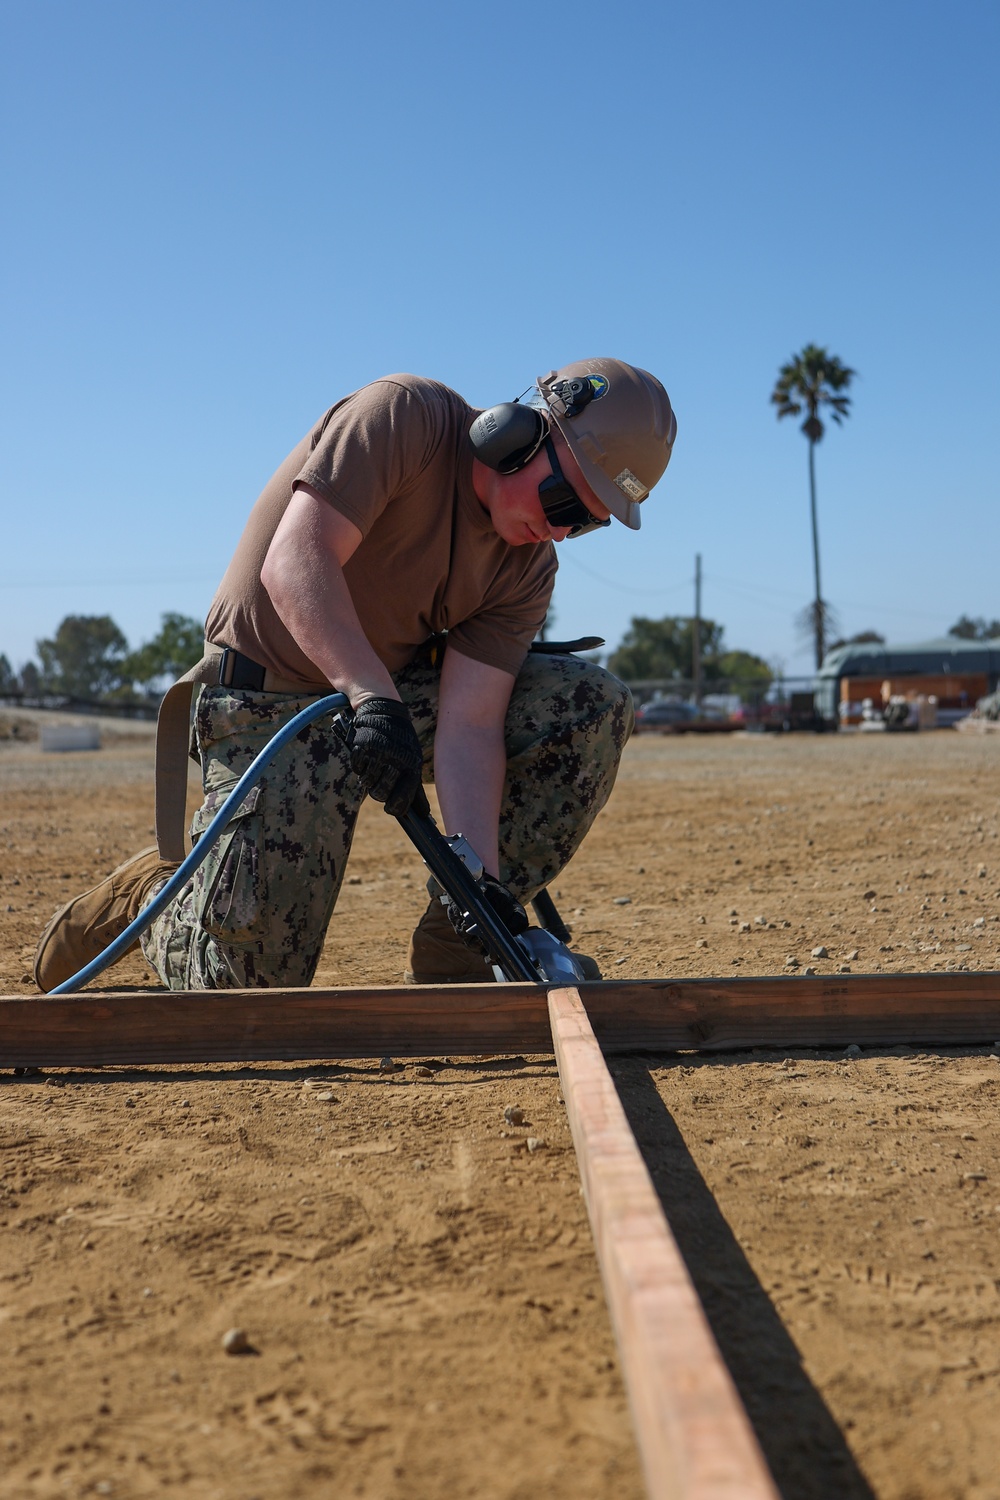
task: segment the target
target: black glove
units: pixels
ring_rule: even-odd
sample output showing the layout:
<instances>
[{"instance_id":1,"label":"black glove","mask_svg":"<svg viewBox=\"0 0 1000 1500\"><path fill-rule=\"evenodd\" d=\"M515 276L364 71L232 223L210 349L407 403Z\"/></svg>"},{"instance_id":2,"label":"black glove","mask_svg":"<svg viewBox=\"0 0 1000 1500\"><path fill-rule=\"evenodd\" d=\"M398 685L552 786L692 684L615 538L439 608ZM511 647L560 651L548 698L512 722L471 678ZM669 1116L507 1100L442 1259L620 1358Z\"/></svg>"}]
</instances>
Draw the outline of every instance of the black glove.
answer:
<instances>
[{"instance_id":1,"label":"black glove","mask_svg":"<svg viewBox=\"0 0 1000 1500\"><path fill-rule=\"evenodd\" d=\"M505 928L515 937L528 929L529 922L525 909L513 894L495 878L485 873L479 882L484 899ZM446 905L448 918L456 932L469 947L486 955L487 949L478 932L470 930L475 923L475 919L470 913L468 918L450 896Z\"/></svg>"},{"instance_id":2,"label":"black glove","mask_svg":"<svg viewBox=\"0 0 1000 1500\"><path fill-rule=\"evenodd\" d=\"M422 750L407 709L401 702L384 698L373 698L364 702L354 713L350 763L367 793L384 804L386 812L397 817L403 816L416 801L426 809L421 783Z\"/></svg>"}]
</instances>

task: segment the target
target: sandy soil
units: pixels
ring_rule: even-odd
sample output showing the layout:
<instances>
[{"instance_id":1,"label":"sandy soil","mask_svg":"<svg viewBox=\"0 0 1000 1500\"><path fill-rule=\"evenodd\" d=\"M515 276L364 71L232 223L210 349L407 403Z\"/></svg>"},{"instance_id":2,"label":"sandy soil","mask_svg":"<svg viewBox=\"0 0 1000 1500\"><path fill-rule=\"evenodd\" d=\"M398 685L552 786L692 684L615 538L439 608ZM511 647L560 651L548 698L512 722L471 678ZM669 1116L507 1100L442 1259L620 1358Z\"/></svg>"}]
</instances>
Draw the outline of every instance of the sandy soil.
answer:
<instances>
[{"instance_id":1,"label":"sandy soil","mask_svg":"<svg viewBox=\"0 0 1000 1500\"><path fill-rule=\"evenodd\" d=\"M552 1059L432 1059L383 1075L376 1064L142 1069L0 1077L0 1392L0 1495L10 1497L179 1494L238 1500L307 1495L638 1497L643 1491ZM986 1050L895 1051L850 1059L821 1053L623 1058L612 1063L630 1118L784 1496L946 1500L1000 1498L1000 1121L1000 1059ZM557 889L578 941L616 975L778 973L791 958L822 972L999 967L997 772L1000 737L924 736L641 738L628 748L615 798ZM31 994L30 960L38 933L57 904L150 840L151 736L130 725L92 753L44 756L31 740L0 738L0 992ZM326 946L320 981L398 982L409 928L423 906L421 868L396 826L374 807L363 814L345 894ZM247 1330L253 1352L227 1357L220 1339L234 1325ZM113 971L119 985L152 983L139 956ZM521 1105L529 1124L507 1128L505 1105Z\"/></svg>"}]
</instances>

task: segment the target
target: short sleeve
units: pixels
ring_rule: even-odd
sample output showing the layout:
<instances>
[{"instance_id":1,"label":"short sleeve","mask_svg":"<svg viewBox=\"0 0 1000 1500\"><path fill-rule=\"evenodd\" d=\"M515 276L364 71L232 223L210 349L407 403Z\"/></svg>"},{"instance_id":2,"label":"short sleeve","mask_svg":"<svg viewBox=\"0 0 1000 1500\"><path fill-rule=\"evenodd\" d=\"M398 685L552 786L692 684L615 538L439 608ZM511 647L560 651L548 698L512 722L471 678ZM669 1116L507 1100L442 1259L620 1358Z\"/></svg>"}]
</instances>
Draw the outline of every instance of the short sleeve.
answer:
<instances>
[{"instance_id":1,"label":"short sleeve","mask_svg":"<svg viewBox=\"0 0 1000 1500\"><path fill-rule=\"evenodd\" d=\"M534 550L517 588L495 603L487 598L482 609L450 629L448 636L449 645L461 654L516 676L524 662L530 645L544 622L552 595L557 565L553 548L539 548Z\"/></svg>"},{"instance_id":2,"label":"short sleeve","mask_svg":"<svg viewBox=\"0 0 1000 1500\"><path fill-rule=\"evenodd\" d=\"M364 387L333 407L313 432L314 444L307 460L293 480L293 488L303 484L318 492L366 536L387 505L418 481L444 435L439 405L406 385L388 377Z\"/></svg>"}]
</instances>

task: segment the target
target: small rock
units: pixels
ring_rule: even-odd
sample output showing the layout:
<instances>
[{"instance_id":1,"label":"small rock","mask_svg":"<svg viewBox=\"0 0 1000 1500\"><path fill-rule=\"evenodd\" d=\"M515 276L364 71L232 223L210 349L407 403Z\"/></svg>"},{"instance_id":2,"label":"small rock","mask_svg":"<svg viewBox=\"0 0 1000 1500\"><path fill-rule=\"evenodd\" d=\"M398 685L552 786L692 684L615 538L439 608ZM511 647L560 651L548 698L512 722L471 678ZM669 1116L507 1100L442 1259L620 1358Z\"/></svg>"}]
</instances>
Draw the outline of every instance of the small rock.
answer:
<instances>
[{"instance_id":1,"label":"small rock","mask_svg":"<svg viewBox=\"0 0 1000 1500\"><path fill-rule=\"evenodd\" d=\"M828 957L828 951L826 947L822 945L817 945L811 952L811 956L816 959L823 959Z\"/></svg>"},{"instance_id":2,"label":"small rock","mask_svg":"<svg viewBox=\"0 0 1000 1500\"><path fill-rule=\"evenodd\" d=\"M65 1082L62 1078L46 1077L46 1086L50 1087L61 1088L65 1086ZM127 1108L132 1101L125 1100L126 1106Z\"/></svg>"},{"instance_id":3,"label":"small rock","mask_svg":"<svg viewBox=\"0 0 1000 1500\"><path fill-rule=\"evenodd\" d=\"M362 877L357 875L347 876L347 884L352 885L358 885L362 884Z\"/></svg>"},{"instance_id":4,"label":"small rock","mask_svg":"<svg viewBox=\"0 0 1000 1500\"><path fill-rule=\"evenodd\" d=\"M628 961L625 957L621 957L615 960L615 965L619 966Z\"/></svg>"},{"instance_id":5,"label":"small rock","mask_svg":"<svg viewBox=\"0 0 1000 1500\"><path fill-rule=\"evenodd\" d=\"M976 1182L988 1180L985 1172L967 1172L962 1174L962 1180Z\"/></svg>"},{"instance_id":6,"label":"small rock","mask_svg":"<svg viewBox=\"0 0 1000 1500\"><path fill-rule=\"evenodd\" d=\"M340 1102L336 1093L328 1089L313 1093L312 1097L319 1102L326 1103Z\"/></svg>"},{"instance_id":7,"label":"small rock","mask_svg":"<svg viewBox=\"0 0 1000 1500\"><path fill-rule=\"evenodd\" d=\"M985 865L981 863L977 870L977 874L978 878L985 878L987 873L987 869Z\"/></svg>"},{"instance_id":8,"label":"small rock","mask_svg":"<svg viewBox=\"0 0 1000 1500\"><path fill-rule=\"evenodd\" d=\"M855 948L845 955L846 961L849 962L857 961L859 957L859 950Z\"/></svg>"},{"instance_id":9,"label":"small rock","mask_svg":"<svg viewBox=\"0 0 1000 1500\"><path fill-rule=\"evenodd\" d=\"M975 928L984 928L986 924L985 917L980 917L975 919L972 925Z\"/></svg>"},{"instance_id":10,"label":"small rock","mask_svg":"<svg viewBox=\"0 0 1000 1500\"><path fill-rule=\"evenodd\" d=\"M415 1076L422 1078L432 1078L436 1075L433 1070L425 1066L417 1066L414 1070Z\"/></svg>"},{"instance_id":11,"label":"small rock","mask_svg":"<svg viewBox=\"0 0 1000 1500\"><path fill-rule=\"evenodd\" d=\"M523 1125L525 1119L525 1114L522 1108L514 1106L507 1106L504 1110L504 1118L507 1124L517 1126Z\"/></svg>"},{"instance_id":12,"label":"small rock","mask_svg":"<svg viewBox=\"0 0 1000 1500\"><path fill-rule=\"evenodd\" d=\"M859 1045L855 1044L849 1044L844 1051L844 1056L853 1058L861 1055L861 1049Z\"/></svg>"},{"instance_id":13,"label":"small rock","mask_svg":"<svg viewBox=\"0 0 1000 1500\"><path fill-rule=\"evenodd\" d=\"M248 1336L245 1330L238 1328L234 1328L227 1331L222 1338L222 1346L227 1355L240 1355L249 1351L250 1347Z\"/></svg>"},{"instance_id":14,"label":"small rock","mask_svg":"<svg viewBox=\"0 0 1000 1500\"><path fill-rule=\"evenodd\" d=\"M706 925L706 919L703 915L697 916L697 923L701 925Z\"/></svg>"},{"instance_id":15,"label":"small rock","mask_svg":"<svg viewBox=\"0 0 1000 1500\"><path fill-rule=\"evenodd\" d=\"M620 906L631 904L632 898L629 896L622 896L613 899L613 904Z\"/></svg>"},{"instance_id":16,"label":"small rock","mask_svg":"<svg viewBox=\"0 0 1000 1500\"><path fill-rule=\"evenodd\" d=\"M802 970L802 976L815 976L817 971L811 966L805 966Z\"/></svg>"},{"instance_id":17,"label":"small rock","mask_svg":"<svg viewBox=\"0 0 1000 1500\"><path fill-rule=\"evenodd\" d=\"M796 968L800 966L800 962L795 955L790 954L786 956L785 963L786 967Z\"/></svg>"},{"instance_id":18,"label":"small rock","mask_svg":"<svg viewBox=\"0 0 1000 1500\"><path fill-rule=\"evenodd\" d=\"M751 924L747 921L739 922L739 927L738 929L740 933L746 933L751 931Z\"/></svg>"},{"instance_id":19,"label":"small rock","mask_svg":"<svg viewBox=\"0 0 1000 1500\"><path fill-rule=\"evenodd\" d=\"M863 899L866 901L871 901L876 899L876 894L875 890L871 889L864 892Z\"/></svg>"},{"instance_id":20,"label":"small rock","mask_svg":"<svg viewBox=\"0 0 1000 1500\"><path fill-rule=\"evenodd\" d=\"M696 940L696 947L703 949L707 949L708 945L706 938L700 938Z\"/></svg>"},{"instance_id":21,"label":"small rock","mask_svg":"<svg viewBox=\"0 0 1000 1500\"><path fill-rule=\"evenodd\" d=\"M845 963L840 965L837 972L851 974L851 966Z\"/></svg>"},{"instance_id":22,"label":"small rock","mask_svg":"<svg viewBox=\"0 0 1000 1500\"><path fill-rule=\"evenodd\" d=\"M546 1143L543 1138L529 1137L526 1142L527 1150L532 1153L545 1147Z\"/></svg>"},{"instance_id":23,"label":"small rock","mask_svg":"<svg viewBox=\"0 0 1000 1500\"><path fill-rule=\"evenodd\" d=\"M767 920L765 916L759 915L754 919L756 925L761 926L767 926Z\"/></svg>"},{"instance_id":24,"label":"small rock","mask_svg":"<svg viewBox=\"0 0 1000 1500\"><path fill-rule=\"evenodd\" d=\"M729 914L730 917L737 917L738 913L737 909L730 909Z\"/></svg>"},{"instance_id":25,"label":"small rock","mask_svg":"<svg viewBox=\"0 0 1000 1500\"><path fill-rule=\"evenodd\" d=\"M387 1055L380 1060L379 1069L379 1073L390 1073L396 1071L396 1065L392 1057Z\"/></svg>"}]
</instances>

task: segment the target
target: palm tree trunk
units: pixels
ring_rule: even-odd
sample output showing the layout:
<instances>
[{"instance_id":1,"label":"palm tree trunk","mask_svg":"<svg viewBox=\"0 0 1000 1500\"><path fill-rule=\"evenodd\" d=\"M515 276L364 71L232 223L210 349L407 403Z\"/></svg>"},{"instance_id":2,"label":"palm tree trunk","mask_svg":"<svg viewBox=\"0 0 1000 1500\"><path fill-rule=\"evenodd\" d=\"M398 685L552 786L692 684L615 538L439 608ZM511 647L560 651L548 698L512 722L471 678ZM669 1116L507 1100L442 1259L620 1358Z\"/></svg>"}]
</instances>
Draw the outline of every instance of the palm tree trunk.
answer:
<instances>
[{"instance_id":1,"label":"palm tree trunk","mask_svg":"<svg viewBox=\"0 0 1000 1500\"><path fill-rule=\"evenodd\" d=\"M814 618L816 662L817 671L821 666L825 652L824 631L825 622L821 588L814 457L815 441L809 439L809 470L812 534L814 565L815 589Z\"/></svg>"}]
</instances>

